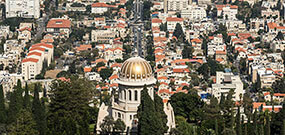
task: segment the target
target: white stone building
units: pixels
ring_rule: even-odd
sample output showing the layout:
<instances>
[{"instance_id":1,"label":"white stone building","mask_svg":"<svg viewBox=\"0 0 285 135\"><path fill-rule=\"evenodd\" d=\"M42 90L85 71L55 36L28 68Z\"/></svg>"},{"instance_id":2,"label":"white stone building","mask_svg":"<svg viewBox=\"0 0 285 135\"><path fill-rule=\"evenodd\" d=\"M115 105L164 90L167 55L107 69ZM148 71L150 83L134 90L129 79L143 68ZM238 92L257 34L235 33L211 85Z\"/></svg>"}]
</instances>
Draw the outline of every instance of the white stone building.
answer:
<instances>
[{"instance_id":1,"label":"white stone building","mask_svg":"<svg viewBox=\"0 0 285 135\"><path fill-rule=\"evenodd\" d=\"M187 6L187 8L181 11L181 17L186 19L193 20L200 20L206 17L207 16L206 11L203 7L199 7L194 5L191 5Z\"/></svg>"},{"instance_id":2,"label":"white stone building","mask_svg":"<svg viewBox=\"0 0 285 135\"><path fill-rule=\"evenodd\" d=\"M140 104L141 99L141 93L145 85L146 85L149 94L152 100L154 99L154 86L156 82L151 67L149 63L143 59L138 57L134 57L125 61L122 66L117 82L119 86L118 95L119 95L117 103L113 99L111 107L105 106L104 102L100 107L99 110L97 125L97 132L100 132L100 125L102 124L103 120L106 116L110 116L114 118L114 120L121 119L126 125L126 129L130 130L127 132L137 132L138 119L137 116L137 109ZM167 116L167 121L168 119L167 125L169 129L175 127L175 123L174 114L173 110L170 104L164 106L164 110Z\"/></svg>"},{"instance_id":3,"label":"white stone building","mask_svg":"<svg viewBox=\"0 0 285 135\"><path fill-rule=\"evenodd\" d=\"M39 18L40 16L40 1L38 0L6 0L5 4L6 6L6 17L8 18L15 17L32 18Z\"/></svg>"},{"instance_id":4,"label":"white stone building","mask_svg":"<svg viewBox=\"0 0 285 135\"><path fill-rule=\"evenodd\" d=\"M70 32L71 34L71 21L67 19L56 18L52 18L48 23L46 28L47 32L52 34L57 37L67 37L68 39Z\"/></svg>"},{"instance_id":5,"label":"white stone building","mask_svg":"<svg viewBox=\"0 0 285 135\"><path fill-rule=\"evenodd\" d=\"M221 99L221 95L223 94L223 96L227 96L227 95L231 89L233 89L235 93L233 96L233 100L236 101L240 101L240 95L244 95L243 84L239 76L240 75L235 75L232 73L216 72L216 83L212 84L212 88L210 93L214 96L219 100Z\"/></svg>"},{"instance_id":6,"label":"white stone building","mask_svg":"<svg viewBox=\"0 0 285 135\"><path fill-rule=\"evenodd\" d=\"M165 6L163 7L167 8L167 11L180 11L187 8L188 5L192 3L192 0L165 0L164 2Z\"/></svg>"}]
</instances>

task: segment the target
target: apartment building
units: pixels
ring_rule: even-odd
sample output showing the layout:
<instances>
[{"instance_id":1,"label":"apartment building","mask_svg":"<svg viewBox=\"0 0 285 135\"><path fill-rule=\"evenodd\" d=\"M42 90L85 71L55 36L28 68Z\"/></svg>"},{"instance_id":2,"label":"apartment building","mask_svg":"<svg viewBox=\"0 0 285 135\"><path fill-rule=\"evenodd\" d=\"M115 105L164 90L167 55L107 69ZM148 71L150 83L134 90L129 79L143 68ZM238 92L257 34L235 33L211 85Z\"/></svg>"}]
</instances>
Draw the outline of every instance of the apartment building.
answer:
<instances>
[{"instance_id":1,"label":"apartment building","mask_svg":"<svg viewBox=\"0 0 285 135\"><path fill-rule=\"evenodd\" d=\"M35 58L26 58L22 60L22 75L24 76L24 80L35 79L36 75L40 74L42 69L42 64L40 60Z\"/></svg>"},{"instance_id":2,"label":"apartment building","mask_svg":"<svg viewBox=\"0 0 285 135\"><path fill-rule=\"evenodd\" d=\"M6 17L8 18L15 17L32 18L39 18L40 16L40 0L7 0L5 1L6 9Z\"/></svg>"},{"instance_id":3,"label":"apartment building","mask_svg":"<svg viewBox=\"0 0 285 135\"><path fill-rule=\"evenodd\" d=\"M222 95L224 96L228 96L227 95L231 89L233 89L235 93L233 96L233 100L236 101L240 101L240 95L244 95L243 84L239 76L240 75L234 75L233 73L229 72L219 72L221 71L217 72L216 73L215 83L213 85L212 83L212 88L210 92L213 96L214 96L219 100L220 100Z\"/></svg>"},{"instance_id":4,"label":"apartment building","mask_svg":"<svg viewBox=\"0 0 285 135\"><path fill-rule=\"evenodd\" d=\"M52 34L57 37L62 37L60 38L67 37L68 39L70 32L71 34L71 21L67 19L56 18L52 18L54 19L51 19L48 23L46 28L48 33Z\"/></svg>"},{"instance_id":5,"label":"apartment building","mask_svg":"<svg viewBox=\"0 0 285 135\"><path fill-rule=\"evenodd\" d=\"M265 10L262 10L261 12L261 16L265 18L270 17L276 17L278 19L280 16L280 14L278 10L274 10L274 11L269 8Z\"/></svg>"},{"instance_id":6,"label":"apartment building","mask_svg":"<svg viewBox=\"0 0 285 135\"><path fill-rule=\"evenodd\" d=\"M234 5L216 5L218 12L217 10L217 15L220 16L224 17L223 18L223 19L232 20L236 20L236 16L238 12L238 6Z\"/></svg>"},{"instance_id":7,"label":"apartment building","mask_svg":"<svg viewBox=\"0 0 285 135\"><path fill-rule=\"evenodd\" d=\"M114 40L116 33L114 31L108 30L92 30L91 34L91 38L92 42L107 43L111 43L112 41L113 38Z\"/></svg>"},{"instance_id":8,"label":"apartment building","mask_svg":"<svg viewBox=\"0 0 285 135\"><path fill-rule=\"evenodd\" d=\"M15 85L17 85L17 81L20 80L22 83L23 85L23 76L20 74L12 74L7 71L0 71L0 81L3 87L4 97L7 93L8 92L12 92Z\"/></svg>"},{"instance_id":9,"label":"apartment building","mask_svg":"<svg viewBox=\"0 0 285 135\"><path fill-rule=\"evenodd\" d=\"M206 11L203 7L199 7L194 5L188 5L187 8L181 11L181 17L186 19L193 20L200 20L206 17L207 16Z\"/></svg>"},{"instance_id":10,"label":"apartment building","mask_svg":"<svg viewBox=\"0 0 285 135\"><path fill-rule=\"evenodd\" d=\"M167 27L168 31L173 32L175 29L177 23L179 23L183 29L184 25L183 24L183 18L171 17L167 17L169 18L166 18L167 23Z\"/></svg>"},{"instance_id":11,"label":"apartment building","mask_svg":"<svg viewBox=\"0 0 285 135\"><path fill-rule=\"evenodd\" d=\"M115 6L114 5L110 5L105 3L93 3L91 6L91 13L99 14L103 14L103 13L108 11L109 8L114 8Z\"/></svg>"},{"instance_id":12,"label":"apartment building","mask_svg":"<svg viewBox=\"0 0 285 135\"><path fill-rule=\"evenodd\" d=\"M165 0L164 3L165 4L164 7L167 8L167 11L182 11L182 10L187 8L188 5L192 3L192 0Z\"/></svg>"}]
</instances>

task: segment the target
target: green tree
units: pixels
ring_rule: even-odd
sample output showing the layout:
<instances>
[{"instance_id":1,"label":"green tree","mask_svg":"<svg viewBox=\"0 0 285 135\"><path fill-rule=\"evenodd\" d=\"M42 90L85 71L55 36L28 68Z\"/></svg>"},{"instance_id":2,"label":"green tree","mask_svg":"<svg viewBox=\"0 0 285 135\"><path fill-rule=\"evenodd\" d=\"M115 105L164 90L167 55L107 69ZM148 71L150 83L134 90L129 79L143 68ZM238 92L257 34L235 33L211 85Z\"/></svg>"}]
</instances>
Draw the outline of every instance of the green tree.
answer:
<instances>
[{"instance_id":1,"label":"green tree","mask_svg":"<svg viewBox=\"0 0 285 135\"><path fill-rule=\"evenodd\" d=\"M113 73L113 69L111 68L104 68L102 69L101 69L99 73L100 74L100 78L101 76L103 80L105 80L109 78L112 74Z\"/></svg>"},{"instance_id":2,"label":"green tree","mask_svg":"<svg viewBox=\"0 0 285 135\"><path fill-rule=\"evenodd\" d=\"M88 111L90 102L93 96L92 91L95 89L91 82L84 79L71 78L69 82L57 80L53 81L49 95L50 101L48 108L48 117L47 117L49 134L57 135L68 134L89 134L89 123L90 117Z\"/></svg>"},{"instance_id":3,"label":"green tree","mask_svg":"<svg viewBox=\"0 0 285 135\"><path fill-rule=\"evenodd\" d=\"M167 116L164 111L164 104L162 98L156 94L154 94L154 101L155 107L158 117L159 120L158 123L159 121L158 126L159 128L157 130L158 134L168 133L167 132L168 128L167 123Z\"/></svg>"},{"instance_id":4,"label":"green tree","mask_svg":"<svg viewBox=\"0 0 285 135\"><path fill-rule=\"evenodd\" d=\"M28 111L24 109L21 109L17 115L15 121L12 122L8 127L8 134L11 135L38 135L39 133L36 129L36 124L32 117L32 114Z\"/></svg>"},{"instance_id":5,"label":"green tree","mask_svg":"<svg viewBox=\"0 0 285 135\"><path fill-rule=\"evenodd\" d=\"M13 123L11 122L15 121L16 117L18 113L23 107L23 106L22 87L20 80L17 81L17 85L18 86L14 87L14 91L11 94L9 105L8 114L9 112L8 119L8 124Z\"/></svg>"},{"instance_id":6,"label":"green tree","mask_svg":"<svg viewBox=\"0 0 285 135\"><path fill-rule=\"evenodd\" d=\"M161 128L160 121L158 114L156 111L154 102L151 98L148 93L148 90L145 85L144 88L141 93L141 102L138 108L137 114L138 118L138 134L141 135L145 135L158 134L156 135L163 134L161 131L162 130L156 130Z\"/></svg>"},{"instance_id":7,"label":"green tree","mask_svg":"<svg viewBox=\"0 0 285 135\"><path fill-rule=\"evenodd\" d=\"M204 79L208 79L209 77L210 72L210 68L207 63L205 63L197 69L198 73L203 75Z\"/></svg>"},{"instance_id":8,"label":"green tree","mask_svg":"<svg viewBox=\"0 0 285 135\"><path fill-rule=\"evenodd\" d=\"M7 114L6 116L6 111L5 102L3 88L2 83L0 86L0 124L4 124L6 120Z\"/></svg>"},{"instance_id":9,"label":"green tree","mask_svg":"<svg viewBox=\"0 0 285 135\"><path fill-rule=\"evenodd\" d=\"M283 124L281 132L281 135L285 135L285 119L283 119Z\"/></svg>"},{"instance_id":10,"label":"green tree","mask_svg":"<svg viewBox=\"0 0 285 135\"><path fill-rule=\"evenodd\" d=\"M273 89L275 93L285 93L285 88L284 90L285 86L285 77L281 78L283 79L279 79L275 81L272 85L272 89Z\"/></svg>"},{"instance_id":11,"label":"green tree","mask_svg":"<svg viewBox=\"0 0 285 135\"><path fill-rule=\"evenodd\" d=\"M271 131L270 128L271 124L270 123L270 119L268 115L266 117L266 135L271 135Z\"/></svg>"},{"instance_id":12,"label":"green tree","mask_svg":"<svg viewBox=\"0 0 285 135\"><path fill-rule=\"evenodd\" d=\"M238 107L238 110L236 116L236 131L237 135L242 135L242 130L240 120L240 107Z\"/></svg>"},{"instance_id":13,"label":"green tree","mask_svg":"<svg viewBox=\"0 0 285 135\"><path fill-rule=\"evenodd\" d=\"M113 130L115 122L113 118L109 116L106 116L103 120L102 124L100 126L101 130L101 134L111 134Z\"/></svg>"},{"instance_id":14,"label":"green tree","mask_svg":"<svg viewBox=\"0 0 285 135\"><path fill-rule=\"evenodd\" d=\"M218 121L219 120L215 119L215 131L216 135L218 135L219 134L219 130Z\"/></svg>"},{"instance_id":15,"label":"green tree","mask_svg":"<svg viewBox=\"0 0 285 135\"><path fill-rule=\"evenodd\" d=\"M181 23L177 23L173 33L173 37L174 36L179 40L177 41L184 42L185 40L185 36L181 25L179 24Z\"/></svg>"},{"instance_id":16,"label":"green tree","mask_svg":"<svg viewBox=\"0 0 285 135\"><path fill-rule=\"evenodd\" d=\"M39 98L39 96L40 84L35 84L34 92L34 96L32 104L32 109L33 117L36 122L38 131L39 131L40 135L45 135L47 130L46 115L45 108L42 106L44 106L41 102Z\"/></svg>"},{"instance_id":17,"label":"green tree","mask_svg":"<svg viewBox=\"0 0 285 135\"><path fill-rule=\"evenodd\" d=\"M259 134L258 133L257 120L257 109L256 109L253 115L253 130L255 135Z\"/></svg>"},{"instance_id":18,"label":"green tree","mask_svg":"<svg viewBox=\"0 0 285 135\"><path fill-rule=\"evenodd\" d=\"M29 91L27 83L25 85L25 89L24 102L24 108L27 110L31 109L31 102L30 98Z\"/></svg>"},{"instance_id":19,"label":"green tree","mask_svg":"<svg viewBox=\"0 0 285 135\"><path fill-rule=\"evenodd\" d=\"M202 118L202 110L204 103L198 95L197 93L193 92L189 92L188 94L182 93L176 93L170 97L170 102L173 107L174 112L176 116L182 116L187 119L187 122L193 122L195 123L201 120Z\"/></svg>"},{"instance_id":20,"label":"green tree","mask_svg":"<svg viewBox=\"0 0 285 135\"><path fill-rule=\"evenodd\" d=\"M283 40L284 40L284 37L283 33L279 31L276 37L276 39Z\"/></svg>"},{"instance_id":21,"label":"green tree","mask_svg":"<svg viewBox=\"0 0 285 135\"><path fill-rule=\"evenodd\" d=\"M126 127L125 123L120 119L117 119L114 123L114 128L113 128L116 133L123 133L125 131Z\"/></svg>"},{"instance_id":22,"label":"green tree","mask_svg":"<svg viewBox=\"0 0 285 135\"><path fill-rule=\"evenodd\" d=\"M182 57L185 58L192 58L193 53L194 51L193 47L184 46L183 50L182 51Z\"/></svg>"}]
</instances>

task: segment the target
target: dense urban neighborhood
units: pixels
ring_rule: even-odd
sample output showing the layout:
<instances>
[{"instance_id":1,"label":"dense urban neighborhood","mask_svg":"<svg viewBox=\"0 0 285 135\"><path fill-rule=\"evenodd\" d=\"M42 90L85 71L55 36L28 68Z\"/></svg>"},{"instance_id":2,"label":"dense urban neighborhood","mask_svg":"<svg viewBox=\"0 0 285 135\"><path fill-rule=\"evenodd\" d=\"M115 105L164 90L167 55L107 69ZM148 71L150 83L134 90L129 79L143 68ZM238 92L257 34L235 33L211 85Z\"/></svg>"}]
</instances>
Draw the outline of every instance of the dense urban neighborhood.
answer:
<instances>
[{"instance_id":1,"label":"dense urban neighborhood","mask_svg":"<svg viewBox=\"0 0 285 135\"><path fill-rule=\"evenodd\" d=\"M238 135L285 135L285 37L285 1L281 0L1 0L0 7L0 135L93 135L97 134L108 135Z\"/></svg>"}]
</instances>

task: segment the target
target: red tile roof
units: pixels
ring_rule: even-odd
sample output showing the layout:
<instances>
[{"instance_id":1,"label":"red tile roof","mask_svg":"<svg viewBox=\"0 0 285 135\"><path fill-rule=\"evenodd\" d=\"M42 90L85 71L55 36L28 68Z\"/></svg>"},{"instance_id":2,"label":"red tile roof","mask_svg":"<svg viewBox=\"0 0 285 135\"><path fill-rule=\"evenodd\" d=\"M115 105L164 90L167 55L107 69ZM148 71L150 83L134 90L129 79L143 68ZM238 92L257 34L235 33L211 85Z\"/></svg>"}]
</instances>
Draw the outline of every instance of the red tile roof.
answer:
<instances>
[{"instance_id":1,"label":"red tile roof","mask_svg":"<svg viewBox=\"0 0 285 135\"><path fill-rule=\"evenodd\" d=\"M164 93L170 94L171 93L169 89L160 89L158 92L159 94Z\"/></svg>"},{"instance_id":2,"label":"red tile roof","mask_svg":"<svg viewBox=\"0 0 285 135\"><path fill-rule=\"evenodd\" d=\"M104 7L108 8L113 7L117 7L113 5L109 5L105 3L94 3L93 2L92 7Z\"/></svg>"},{"instance_id":3,"label":"red tile roof","mask_svg":"<svg viewBox=\"0 0 285 135\"><path fill-rule=\"evenodd\" d=\"M55 41L52 39L43 39L42 38L41 43L53 43Z\"/></svg>"},{"instance_id":4,"label":"red tile roof","mask_svg":"<svg viewBox=\"0 0 285 135\"><path fill-rule=\"evenodd\" d=\"M165 76L161 76L163 77L158 77L157 80L165 80L169 79Z\"/></svg>"},{"instance_id":5,"label":"red tile roof","mask_svg":"<svg viewBox=\"0 0 285 135\"><path fill-rule=\"evenodd\" d=\"M114 75L110 77L109 76L109 80L117 79L118 77L118 75L116 74Z\"/></svg>"},{"instance_id":6,"label":"red tile roof","mask_svg":"<svg viewBox=\"0 0 285 135\"><path fill-rule=\"evenodd\" d=\"M19 31L23 31L26 30L31 31L31 28L27 27L23 27L25 28L19 29Z\"/></svg>"},{"instance_id":7,"label":"red tile roof","mask_svg":"<svg viewBox=\"0 0 285 135\"><path fill-rule=\"evenodd\" d=\"M29 49L29 51L38 50L44 52L45 52L45 48L39 47L33 47Z\"/></svg>"},{"instance_id":8,"label":"red tile roof","mask_svg":"<svg viewBox=\"0 0 285 135\"><path fill-rule=\"evenodd\" d=\"M111 65L112 69L114 67L121 67L122 64L116 63L115 63Z\"/></svg>"},{"instance_id":9,"label":"red tile roof","mask_svg":"<svg viewBox=\"0 0 285 135\"><path fill-rule=\"evenodd\" d=\"M152 19L152 23L162 23L162 20L157 18L153 18L155 19Z\"/></svg>"},{"instance_id":10,"label":"red tile roof","mask_svg":"<svg viewBox=\"0 0 285 135\"><path fill-rule=\"evenodd\" d=\"M196 39L192 39L191 42L198 43L203 43L201 42L203 41L198 38L194 38Z\"/></svg>"},{"instance_id":11,"label":"red tile roof","mask_svg":"<svg viewBox=\"0 0 285 135\"><path fill-rule=\"evenodd\" d=\"M169 17L165 19L169 22L170 21L175 21L173 22L179 21L181 21L179 22L183 21L183 18L171 17Z\"/></svg>"},{"instance_id":12,"label":"red tile roof","mask_svg":"<svg viewBox=\"0 0 285 135\"><path fill-rule=\"evenodd\" d=\"M216 51L216 54L221 54L225 55L228 54L224 51Z\"/></svg>"},{"instance_id":13,"label":"red tile roof","mask_svg":"<svg viewBox=\"0 0 285 135\"><path fill-rule=\"evenodd\" d=\"M91 72L92 68L90 67L84 67L84 72Z\"/></svg>"},{"instance_id":14,"label":"red tile roof","mask_svg":"<svg viewBox=\"0 0 285 135\"><path fill-rule=\"evenodd\" d=\"M41 53L37 52L31 52L27 54L29 55L28 56L34 55L41 56Z\"/></svg>"},{"instance_id":15,"label":"red tile roof","mask_svg":"<svg viewBox=\"0 0 285 135\"><path fill-rule=\"evenodd\" d=\"M71 26L71 21L66 19L52 19L48 22L47 27L48 28L70 28Z\"/></svg>"},{"instance_id":16,"label":"red tile roof","mask_svg":"<svg viewBox=\"0 0 285 135\"><path fill-rule=\"evenodd\" d=\"M26 58L22 60L22 63L29 62L35 62L35 63L39 61L38 59L32 58Z\"/></svg>"},{"instance_id":17,"label":"red tile roof","mask_svg":"<svg viewBox=\"0 0 285 135\"><path fill-rule=\"evenodd\" d=\"M176 73L186 73L184 72L189 73L190 72L189 69L184 69L181 68L177 69L173 69L173 72Z\"/></svg>"},{"instance_id":18,"label":"red tile roof","mask_svg":"<svg viewBox=\"0 0 285 135\"><path fill-rule=\"evenodd\" d=\"M53 45L44 43L37 43L39 44L35 44L31 46L32 48L35 47L40 47L53 48Z\"/></svg>"},{"instance_id":19,"label":"red tile roof","mask_svg":"<svg viewBox=\"0 0 285 135\"><path fill-rule=\"evenodd\" d=\"M261 105L265 106L266 104L263 102L253 102L253 109L258 109Z\"/></svg>"}]
</instances>

